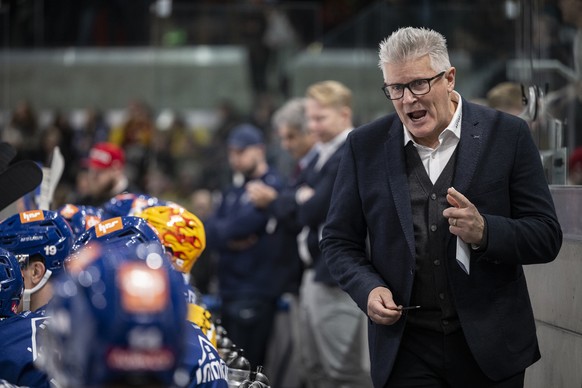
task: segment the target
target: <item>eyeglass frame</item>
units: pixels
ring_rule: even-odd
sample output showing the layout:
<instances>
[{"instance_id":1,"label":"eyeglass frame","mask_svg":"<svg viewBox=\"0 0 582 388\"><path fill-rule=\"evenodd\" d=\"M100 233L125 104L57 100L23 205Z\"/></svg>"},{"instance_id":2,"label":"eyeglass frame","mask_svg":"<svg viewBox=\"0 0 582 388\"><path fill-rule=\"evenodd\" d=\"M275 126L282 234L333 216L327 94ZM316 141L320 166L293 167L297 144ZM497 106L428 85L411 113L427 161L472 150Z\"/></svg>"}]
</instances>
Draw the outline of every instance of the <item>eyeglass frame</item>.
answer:
<instances>
[{"instance_id":1,"label":"eyeglass frame","mask_svg":"<svg viewBox=\"0 0 582 388\"><path fill-rule=\"evenodd\" d=\"M413 80L408 83L404 84L395 83L391 84L385 84L380 88L383 92L387 99L392 100L390 101L398 100L404 97L405 89L408 88L412 95L419 96L428 94L431 90L431 82L443 76L447 72L442 70L442 72L432 77L428 78L422 78ZM428 85L428 90L424 93L416 93L411 89L410 85L414 83L421 81L426 81ZM391 98L390 95L386 88L397 85L402 87L402 95L397 98Z\"/></svg>"}]
</instances>

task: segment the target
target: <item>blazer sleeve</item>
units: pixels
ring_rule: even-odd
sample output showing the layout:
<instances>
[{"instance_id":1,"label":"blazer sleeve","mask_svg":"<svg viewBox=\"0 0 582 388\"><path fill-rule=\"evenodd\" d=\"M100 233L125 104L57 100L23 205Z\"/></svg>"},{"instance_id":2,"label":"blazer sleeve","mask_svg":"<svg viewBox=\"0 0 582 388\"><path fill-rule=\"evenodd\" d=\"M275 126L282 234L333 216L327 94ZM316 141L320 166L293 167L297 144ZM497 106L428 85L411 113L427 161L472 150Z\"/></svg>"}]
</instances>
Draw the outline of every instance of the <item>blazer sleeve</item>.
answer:
<instances>
[{"instance_id":1,"label":"blazer sleeve","mask_svg":"<svg viewBox=\"0 0 582 388\"><path fill-rule=\"evenodd\" d=\"M555 211L553 200L543 170L538 150L534 143L526 123L521 119L516 142L511 142L515 148L513 163L507 183L508 189L508 214L481 211L481 215L486 219L488 234L488 243L486 249L481 253L473 253L477 259L502 264L533 264L550 262L558 255L562 242L562 232ZM490 197L489 202L497 201L503 203L503 196L496 193L496 188L492 185L489 190L485 189L482 194ZM494 163L490 168L496 168Z\"/></svg>"},{"instance_id":2,"label":"blazer sleeve","mask_svg":"<svg viewBox=\"0 0 582 388\"><path fill-rule=\"evenodd\" d=\"M367 312L367 299L371 290L380 286L386 287L386 284L371 263L368 257L367 246L367 227L361 205L360 195L358 190L356 160L352 148L352 135L349 135L346 143L336 177L326 222L322 232L321 249L331 274L338 283L340 287L350 294L362 311Z\"/></svg>"}]
</instances>

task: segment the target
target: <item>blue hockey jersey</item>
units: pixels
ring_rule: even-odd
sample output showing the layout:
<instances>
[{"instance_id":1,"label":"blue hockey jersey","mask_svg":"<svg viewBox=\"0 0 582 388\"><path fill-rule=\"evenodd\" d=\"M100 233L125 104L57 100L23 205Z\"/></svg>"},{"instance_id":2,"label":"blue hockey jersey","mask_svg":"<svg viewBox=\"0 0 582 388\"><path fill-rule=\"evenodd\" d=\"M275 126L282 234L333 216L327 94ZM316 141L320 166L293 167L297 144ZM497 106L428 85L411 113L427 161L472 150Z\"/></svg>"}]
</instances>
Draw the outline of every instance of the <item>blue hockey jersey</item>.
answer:
<instances>
[{"instance_id":1,"label":"blue hockey jersey","mask_svg":"<svg viewBox=\"0 0 582 388\"><path fill-rule=\"evenodd\" d=\"M37 341L38 335L47 318L41 313L27 311L15 316L0 321L0 378L19 386L25 386L33 388L39 388L50 387L47 375L36 367L33 362L37 358L39 350Z\"/></svg>"},{"instance_id":2,"label":"blue hockey jersey","mask_svg":"<svg viewBox=\"0 0 582 388\"><path fill-rule=\"evenodd\" d=\"M198 326L188 322L186 354L182 366L190 372L190 381L189 388L228 388L227 376L228 372L228 368L225 363L220 357L216 349Z\"/></svg>"}]
</instances>

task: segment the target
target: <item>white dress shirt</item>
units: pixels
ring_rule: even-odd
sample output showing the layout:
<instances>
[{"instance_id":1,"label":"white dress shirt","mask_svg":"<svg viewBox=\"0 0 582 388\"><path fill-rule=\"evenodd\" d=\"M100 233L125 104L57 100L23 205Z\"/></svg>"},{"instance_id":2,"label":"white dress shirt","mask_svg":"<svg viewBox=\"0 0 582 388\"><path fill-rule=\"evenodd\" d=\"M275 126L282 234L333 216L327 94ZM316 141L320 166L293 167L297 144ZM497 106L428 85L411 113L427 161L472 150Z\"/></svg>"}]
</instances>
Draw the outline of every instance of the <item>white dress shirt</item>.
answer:
<instances>
[{"instance_id":1,"label":"white dress shirt","mask_svg":"<svg viewBox=\"0 0 582 388\"><path fill-rule=\"evenodd\" d=\"M455 150L460 140L461 133L462 111L462 100L459 94L453 90L453 100L458 103L456 110L448 126L439 134L438 139L439 142L435 148L432 148L418 144L414 140L408 129L404 125L404 145L408 144L408 142L412 141L421 159L427 173L432 183L435 183L449 161ZM469 245L457 237L457 242L456 257L462 269L468 274L470 270L470 250Z\"/></svg>"}]
</instances>

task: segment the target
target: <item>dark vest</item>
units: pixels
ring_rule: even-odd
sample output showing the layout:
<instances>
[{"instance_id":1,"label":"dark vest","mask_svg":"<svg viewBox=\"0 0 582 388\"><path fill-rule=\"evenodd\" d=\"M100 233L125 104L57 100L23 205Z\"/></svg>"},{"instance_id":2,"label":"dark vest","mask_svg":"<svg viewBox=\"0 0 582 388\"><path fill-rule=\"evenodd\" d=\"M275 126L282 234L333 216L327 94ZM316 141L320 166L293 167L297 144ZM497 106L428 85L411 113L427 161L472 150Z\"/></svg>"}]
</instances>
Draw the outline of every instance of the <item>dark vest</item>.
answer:
<instances>
[{"instance_id":1,"label":"dark vest","mask_svg":"<svg viewBox=\"0 0 582 388\"><path fill-rule=\"evenodd\" d=\"M447 239L450 235L448 221L442 214L445 209L450 206L446 200L446 192L452 183L456 157L456 150L453 154L435 184L432 183L412 142L406 146L406 167L411 200L415 241L416 255L415 259L416 269L410 305L420 305L421 309L408 311L407 324L414 327L423 328L445 333L450 333L460 329L460 324L448 282L447 272L446 245Z\"/></svg>"}]
</instances>

